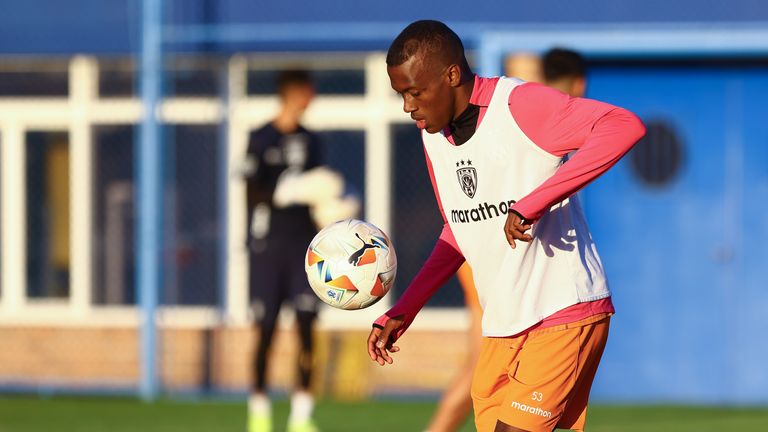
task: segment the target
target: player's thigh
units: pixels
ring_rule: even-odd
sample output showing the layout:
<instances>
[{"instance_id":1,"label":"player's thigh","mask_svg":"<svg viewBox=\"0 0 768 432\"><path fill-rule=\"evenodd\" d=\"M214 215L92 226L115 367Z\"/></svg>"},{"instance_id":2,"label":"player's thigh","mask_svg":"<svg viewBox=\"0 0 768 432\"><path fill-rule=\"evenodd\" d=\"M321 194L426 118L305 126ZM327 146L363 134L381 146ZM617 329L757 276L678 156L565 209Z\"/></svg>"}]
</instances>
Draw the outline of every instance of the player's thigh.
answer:
<instances>
[{"instance_id":1,"label":"player's thigh","mask_svg":"<svg viewBox=\"0 0 768 432\"><path fill-rule=\"evenodd\" d=\"M471 390L477 432L493 432L497 422L499 410L504 400L506 392L510 382L509 375L510 366L514 363L519 352L524 339L518 338L495 338L483 337L479 354L473 376Z\"/></svg>"},{"instance_id":2,"label":"player's thigh","mask_svg":"<svg viewBox=\"0 0 768 432\"><path fill-rule=\"evenodd\" d=\"M564 413L557 426L563 429L583 430L585 426L588 401L593 381L608 338L610 318L608 317L598 322L583 327L580 336L580 352L578 376Z\"/></svg>"},{"instance_id":3,"label":"player's thigh","mask_svg":"<svg viewBox=\"0 0 768 432\"><path fill-rule=\"evenodd\" d=\"M531 332L528 337L509 371L509 384L498 412L498 420L505 425L532 432L552 431L562 416L577 378L579 355L579 328L554 331Z\"/></svg>"},{"instance_id":4,"label":"player's thigh","mask_svg":"<svg viewBox=\"0 0 768 432\"><path fill-rule=\"evenodd\" d=\"M530 432L513 426L511 426L506 424L500 421L498 421L495 428L493 432Z\"/></svg>"},{"instance_id":5,"label":"player's thigh","mask_svg":"<svg viewBox=\"0 0 768 432\"><path fill-rule=\"evenodd\" d=\"M273 253L267 251L263 253L250 253L250 265L249 286L251 305L251 310L255 324L270 323L276 321L282 303L287 296L285 279L287 274L283 262Z\"/></svg>"},{"instance_id":6,"label":"player's thigh","mask_svg":"<svg viewBox=\"0 0 768 432\"><path fill-rule=\"evenodd\" d=\"M289 296L297 313L310 316L316 316L321 301L313 291L308 282L304 266L304 253L307 246L302 244L299 248L294 248L294 253L287 254L285 258L285 264L287 268L287 280Z\"/></svg>"}]
</instances>

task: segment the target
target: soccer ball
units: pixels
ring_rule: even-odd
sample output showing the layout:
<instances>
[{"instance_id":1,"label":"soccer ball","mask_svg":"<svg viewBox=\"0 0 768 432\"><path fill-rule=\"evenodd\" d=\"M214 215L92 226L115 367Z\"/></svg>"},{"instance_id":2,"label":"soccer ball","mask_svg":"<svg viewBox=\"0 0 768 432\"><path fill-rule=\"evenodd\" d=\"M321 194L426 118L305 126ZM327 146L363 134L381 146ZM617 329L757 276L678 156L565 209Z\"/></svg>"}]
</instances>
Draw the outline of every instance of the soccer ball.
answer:
<instances>
[{"instance_id":1,"label":"soccer ball","mask_svg":"<svg viewBox=\"0 0 768 432\"><path fill-rule=\"evenodd\" d=\"M356 219L348 219L328 225L316 235L308 247L305 259L305 268L310 286L319 298L333 307L349 310L362 309L372 305L381 299L390 289L395 278L397 263L395 252L387 235L374 225Z\"/></svg>"}]
</instances>

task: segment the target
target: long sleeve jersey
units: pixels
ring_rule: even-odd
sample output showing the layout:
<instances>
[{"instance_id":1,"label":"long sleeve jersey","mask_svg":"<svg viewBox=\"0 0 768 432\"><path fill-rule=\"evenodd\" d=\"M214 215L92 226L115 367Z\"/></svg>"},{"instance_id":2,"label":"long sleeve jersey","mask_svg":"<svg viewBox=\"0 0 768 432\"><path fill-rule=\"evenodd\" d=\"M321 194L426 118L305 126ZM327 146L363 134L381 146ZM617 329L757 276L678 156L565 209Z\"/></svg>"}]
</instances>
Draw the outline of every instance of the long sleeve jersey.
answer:
<instances>
[{"instance_id":1,"label":"long sleeve jersey","mask_svg":"<svg viewBox=\"0 0 768 432\"><path fill-rule=\"evenodd\" d=\"M465 222L485 223L501 210L516 212L527 220L534 222L534 251L542 233L539 225L552 226L541 220L557 206L563 207L572 195L610 168L625 154L644 133L642 123L629 111L601 102L580 98L572 98L542 85L489 78L476 77L468 108L441 133L431 135L423 132L428 169L444 221L443 230L431 255L395 306L375 323L381 325L390 317L400 316L406 321L395 334L396 338L403 334L417 313L436 290L451 276L465 260L465 254L455 236L451 225L463 228ZM528 309L535 309L533 315L499 324L501 311L492 312L497 316L483 322L484 334L494 336L508 336L533 329L577 321L591 315L614 312L609 292L602 278L602 267L595 251L582 258L593 263L585 266L585 284L590 286L589 290L569 296L560 303L553 296L537 295L518 306L509 304L510 295L490 291L506 290L505 282L475 280L486 316L490 300L492 309L506 303L503 313L510 315L525 315ZM531 148L530 162L520 155L506 153L503 146L495 147L484 143L481 151L474 151L475 156L500 160L512 167L518 162L520 170L536 170L528 167L539 162L533 159L545 161L541 173L516 180L508 189L516 189L517 196L508 196L499 202L480 204L478 208L452 209L446 214L428 143L435 153L452 155L451 145L467 155L455 154L456 172L443 177L457 176L459 186L471 201L477 192L490 181L478 167L474 166L467 149L478 140L493 141L500 136L516 135L524 154ZM507 271L513 266L512 278L526 273L528 279L516 282L523 289L533 290L557 283L557 279L547 280L531 276L524 268L526 263L535 266L534 261L527 262L521 258L512 256L508 263L498 268ZM486 127L484 121L494 100L496 106L507 105L504 109L491 110L494 124ZM584 231L582 245L592 243L585 224L577 219L578 231ZM501 82L509 84L507 92L500 96L496 86ZM475 264L483 267L485 260L481 253L476 253ZM478 132L491 127L498 129L496 135ZM505 242L503 233L500 227L496 235ZM496 224L503 223L504 217L497 217ZM535 315L546 310L552 312L542 316ZM581 212L578 208L574 217L579 220ZM564 156L575 151L564 164ZM577 200L573 199L571 208L578 207ZM470 241L464 241L464 249L469 249ZM547 258L541 257L537 263L546 262ZM443 186L443 190L451 190L449 186Z\"/></svg>"}]
</instances>

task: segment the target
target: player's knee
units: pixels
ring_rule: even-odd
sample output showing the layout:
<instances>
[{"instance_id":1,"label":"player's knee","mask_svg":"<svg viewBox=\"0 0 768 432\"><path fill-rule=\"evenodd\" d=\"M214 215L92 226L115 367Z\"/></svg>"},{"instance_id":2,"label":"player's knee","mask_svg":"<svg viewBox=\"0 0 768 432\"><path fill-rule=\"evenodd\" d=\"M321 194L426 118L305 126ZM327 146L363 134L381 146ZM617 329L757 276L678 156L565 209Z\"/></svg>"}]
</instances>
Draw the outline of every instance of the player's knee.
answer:
<instances>
[{"instance_id":1,"label":"player's knee","mask_svg":"<svg viewBox=\"0 0 768 432\"><path fill-rule=\"evenodd\" d=\"M494 432L529 432L529 431L522 429L506 424L499 420L498 419L495 427Z\"/></svg>"},{"instance_id":2,"label":"player's knee","mask_svg":"<svg viewBox=\"0 0 768 432\"><path fill-rule=\"evenodd\" d=\"M251 303L250 313L252 321L257 324L261 323L265 319L266 313L266 307L264 302L260 299L256 299Z\"/></svg>"},{"instance_id":3,"label":"player's knee","mask_svg":"<svg viewBox=\"0 0 768 432\"><path fill-rule=\"evenodd\" d=\"M298 294L294 299L294 306L297 312L298 313L307 315L313 317L317 314L318 306L318 298L313 294Z\"/></svg>"}]
</instances>

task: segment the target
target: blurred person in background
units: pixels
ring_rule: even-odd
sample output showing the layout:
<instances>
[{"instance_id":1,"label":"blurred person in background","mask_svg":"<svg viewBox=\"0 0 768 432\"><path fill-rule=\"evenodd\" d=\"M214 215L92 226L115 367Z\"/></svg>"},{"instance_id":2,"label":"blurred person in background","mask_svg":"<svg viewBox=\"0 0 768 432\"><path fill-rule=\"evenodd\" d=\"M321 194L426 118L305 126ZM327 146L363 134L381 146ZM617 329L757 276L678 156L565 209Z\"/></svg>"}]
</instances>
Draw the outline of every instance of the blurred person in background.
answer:
<instances>
[{"instance_id":1,"label":"blurred person in background","mask_svg":"<svg viewBox=\"0 0 768 432\"><path fill-rule=\"evenodd\" d=\"M296 180L303 174L319 166L321 145L317 135L301 126L301 117L315 96L315 90L308 72L301 70L288 70L279 74L277 85L280 99L280 109L275 119L250 134L245 166L242 173L247 183L248 241L250 260L250 291L254 324L259 329L253 365L253 375L248 406L248 432L271 432L273 427L271 403L267 391L267 374L270 351L282 303L289 300L294 308L300 343L297 366L298 382L292 396L288 432L313 432L318 430L311 419L315 401L310 391L313 365L313 328L318 310L319 300L308 285L305 275L303 260L306 248L318 230L311 216L310 203L290 194L297 191L296 187L284 188L285 183Z\"/></svg>"},{"instance_id":2,"label":"blurred person in background","mask_svg":"<svg viewBox=\"0 0 768 432\"><path fill-rule=\"evenodd\" d=\"M504 72L505 76L518 78L527 82L542 82L542 62L541 57L537 54L526 52L518 52L509 54L505 59L504 64Z\"/></svg>"},{"instance_id":3,"label":"blurred person in background","mask_svg":"<svg viewBox=\"0 0 768 432\"><path fill-rule=\"evenodd\" d=\"M584 97L586 93L587 82L586 79L586 64L584 58L577 52L569 49L559 48L552 48L543 55L542 60L542 71L545 84L562 92L573 97Z\"/></svg>"},{"instance_id":4,"label":"blurred person in background","mask_svg":"<svg viewBox=\"0 0 768 432\"><path fill-rule=\"evenodd\" d=\"M472 267L475 286L482 309L482 346L470 389L478 432L545 432L559 428L584 430L590 389L608 336L609 321L614 309L604 271L575 193L612 167L643 136L645 129L639 119L627 110L601 102L569 96L539 84L508 78L486 78L475 75L469 67L460 38L442 22L427 20L411 23L395 38L388 51L386 63L392 88L403 98L403 108L422 130L428 170L443 218L443 230L432 253L395 305L375 321L367 341L369 357L382 366L393 362L391 354L400 350L396 343L428 300L465 261ZM575 150L574 156L564 162L564 156Z\"/></svg>"}]
</instances>

